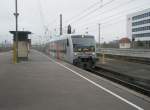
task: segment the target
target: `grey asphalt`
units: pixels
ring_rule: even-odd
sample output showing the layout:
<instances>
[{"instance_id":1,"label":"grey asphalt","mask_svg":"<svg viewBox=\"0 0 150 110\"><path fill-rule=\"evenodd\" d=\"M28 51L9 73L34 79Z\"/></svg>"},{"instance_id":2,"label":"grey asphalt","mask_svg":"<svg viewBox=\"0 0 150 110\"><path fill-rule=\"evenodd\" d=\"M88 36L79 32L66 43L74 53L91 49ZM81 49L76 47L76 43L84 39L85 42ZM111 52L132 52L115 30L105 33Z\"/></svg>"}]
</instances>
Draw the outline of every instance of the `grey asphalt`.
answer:
<instances>
[{"instance_id":1,"label":"grey asphalt","mask_svg":"<svg viewBox=\"0 0 150 110\"><path fill-rule=\"evenodd\" d=\"M12 64L11 52L0 54L0 110L138 110L134 107L114 96L101 89L84 79L70 71L51 61L43 54L32 50L30 54L28 62L22 62L16 65ZM121 87L117 86L110 82L102 78L98 77L78 68L66 63L61 62L66 66L74 70L85 77L91 80L115 93L136 105L146 110L149 110L150 106L150 102L140 97L132 92L129 92L128 89L124 89Z\"/></svg>"}]
</instances>

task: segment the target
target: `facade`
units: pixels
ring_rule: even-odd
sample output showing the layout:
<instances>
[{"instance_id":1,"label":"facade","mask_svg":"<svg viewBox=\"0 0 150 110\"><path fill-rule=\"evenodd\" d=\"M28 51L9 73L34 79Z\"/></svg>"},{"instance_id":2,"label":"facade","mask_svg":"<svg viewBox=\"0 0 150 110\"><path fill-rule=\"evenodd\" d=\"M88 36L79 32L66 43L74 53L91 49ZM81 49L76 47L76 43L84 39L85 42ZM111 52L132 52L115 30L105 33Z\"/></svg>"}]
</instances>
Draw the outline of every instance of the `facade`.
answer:
<instances>
[{"instance_id":1,"label":"facade","mask_svg":"<svg viewBox=\"0 0 150 110\"><path fill-rule=\"evenodd\" d=\"M129 38L126 37L119 40L119 48L125 49L130 48L131 48L131 42Z\"/></svg>"},{"instance_id":2,"label":"facade","mask_svg":"<svg viewBox=\"0 0 150 110\"><path fill-rule=\"evenodd\" d=\"M139 12L138 12L130 14L127 17L127 36L133 40L131 41L135 41L133 42L136 43L139 41L143 42L147 42L146 46L145 44L146 48L150 48L150 8ZM137 45L137 44L133 44L136 45Z\"/></svg>"}]
</instances>

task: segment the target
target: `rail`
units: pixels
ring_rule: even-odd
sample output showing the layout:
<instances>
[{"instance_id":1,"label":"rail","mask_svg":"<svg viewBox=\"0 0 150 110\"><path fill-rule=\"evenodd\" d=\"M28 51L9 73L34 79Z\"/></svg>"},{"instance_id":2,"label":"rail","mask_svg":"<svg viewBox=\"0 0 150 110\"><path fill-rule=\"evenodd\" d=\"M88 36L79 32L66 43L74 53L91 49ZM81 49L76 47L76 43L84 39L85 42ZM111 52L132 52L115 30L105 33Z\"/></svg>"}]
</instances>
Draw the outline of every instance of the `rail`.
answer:
<instances>
[{"instance_id":1,"label":"rail","mask_svg":"<svg viewBox=\"0 0 150 110\"><path fill-rule=\"evenodd\" d=\"M88 70L91 72L99 76L103 77L112 81L120 84L131 89L143 94L150 97L150 88L145 86L141 86L140 84L133 83L133 82L135 79L131 77L123 75L119 75L121 74L113 71L98 67L97 67L94 69Z\"/></svg>"}]
</instances>

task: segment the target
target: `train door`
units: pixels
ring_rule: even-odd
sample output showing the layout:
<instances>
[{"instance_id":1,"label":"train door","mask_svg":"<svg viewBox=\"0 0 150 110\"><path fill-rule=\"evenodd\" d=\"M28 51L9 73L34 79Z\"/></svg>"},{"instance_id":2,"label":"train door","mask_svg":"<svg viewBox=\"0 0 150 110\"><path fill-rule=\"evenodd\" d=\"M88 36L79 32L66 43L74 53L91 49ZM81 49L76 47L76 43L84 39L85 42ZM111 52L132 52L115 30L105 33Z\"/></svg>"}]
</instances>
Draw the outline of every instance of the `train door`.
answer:
<instances>
[{"instance_id":1,"label":"train door","mask_svg":"<svg viewBox=\"0 0 150 110\"><path fill-rule=\"evenodd\" d=\"M67 49L66 55L66 59L69 63L71 59L70 58L70 52L71 54L70 49L70 43L68 37L67 40L67 44L66 51Z\"/></svg>"}]
</instances>

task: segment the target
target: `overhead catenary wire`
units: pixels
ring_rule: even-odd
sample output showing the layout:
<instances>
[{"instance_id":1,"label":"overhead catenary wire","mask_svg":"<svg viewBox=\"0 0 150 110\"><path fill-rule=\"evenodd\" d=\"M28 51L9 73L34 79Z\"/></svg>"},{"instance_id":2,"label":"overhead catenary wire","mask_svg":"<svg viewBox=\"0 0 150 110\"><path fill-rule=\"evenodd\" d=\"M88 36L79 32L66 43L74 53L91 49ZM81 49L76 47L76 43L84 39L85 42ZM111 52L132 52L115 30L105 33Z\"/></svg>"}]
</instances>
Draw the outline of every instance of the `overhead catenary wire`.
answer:
<instances>
[{"instance_id":1,"label":"overhead catenary wire","mask_svg":"<svg viewBox=\"0 0 150 110\"><path fill-rule=\"evenodd\" d=\"M122 16L125 16L126 14L124 15L123 12L126 12L127 10L135 10L135 11L140 11L141 9L137 9L138 8L141 7L145 5L145 3L139 6L133 8L130 8L131 9L123 10L124 11L119 12L110 16L105 17L103 19L100 19L100 21L102 24L105 24L105 22L108 23L108 22L111 22L113 19L116 19ZM89 25L91 26L91 25L95 25L95 23L91 23L89 24L89 23L82 25L78 27L84 27L84 26ZM135 10L136 8L137 10ZM109 18L107 19L107 18ZM104 21L106 21L104 22ZM118 16L119 15L119 16ZM97 23L96 24L97 24Z\"/></svg>"},{"instance_id":2,"label":"overhead catenary wire","mask_svg":"<svg viewBox=\"0 0 150 110\"><path fill-rule=\"evenodd\" d=\"M100 12L101 13L99 13L96 15L94 16L99 16L108 12L112 12L112 10L115 10L121 7L121 8L127 5L136 1L138 0L129 0L125 2L122 2L116 6L109 9L105 11L101 12L102 11L101 9Z\"/></svg>"},{"instance_id":3,"label":"overhead catenary wire","mask_svg":"<svg viewBox=\"0 0 150 110\"><path fill-rule=\"evenodd\" d=\"M37 3L37 8L39 9L39 13L41 21L42 26L43 28L43 32L42 33L44 34L39 36L39 40L42 42L45 42L47 40L47 36L48 37L50 32L45 19L44 10L42 6L42 4L41 0L38 0Z\"/></svg>"},{"instance_id":4,"label":"overhead catenary wire","mask_svg":"<svg viewBox=\"0 0 150 110\"><path fill-rule=\"evenodd\" d=\"M71 24L72 24L79 21L92 14L102 8L110 4L116 0L112 0L108 2L102 5L102 6L90 11L91 12L89 12L85 14L82 15L84 16L81 16L71 22L68 23Z\"/></svg>"},{"instance_id":5,"label":"overhead catenary wire","mask_svg":"<svg viewBox=\"0 0 150 110\"><path fill-rule=\"evenodd\" d=\"M112 10L117 9L120 7L126 6L127 5L132 2L136 0L131 0L133 1L129 1L125 3L122 3L120 4L115 7L112 8L106 11L101 12L99 15L99 16L107 13L108 11L109 13L111 9L112 12ZM87 23L83 25L80 26L83 26L89 24L91 24L97 20L102 20L98 18L98 19L95 20L95 18L93 21L89 23ZM110 17L111 17L115 15L111 15ZM123 6L121 4L125 4ZM107 17L103 18L103 19L107 19L105 18Z\"/></svg>"},{"instance_id":6,"label":"overhead catenary wire","mask_svg":"<svg viewBox=\"0 0 150 110\"><path fill-rule=\"evenodd\" d=\"M56 18L50 21L51 22L47 21L46 20L46 16L45 18L44 12L45 11L48 11L46 9L44 10L42 4L41 0L38 0L37 3L38 3L38 7L40 14L41 21L44 29L46 31L47 30L51 30L49 29L50 25L51 25L55 23L56 23L58 18L56 17L54 17ZM44 1L43 1L44 3L46 2ZM47 12L45 12L45 13L49 13Z\"/></svg>"},{"instance_id":7,"label":"overhead catenary wire","mask_svg":"<svg viewBox=\"0 0 150 110\"><path fill-rule=\"evenodd\" d=\"M117 25L115 24L120 24L120 22L125 20L126 19L122 18L121 19L112 23L106 24L101 25L101 30L108 29L106 28L111 28L110 25L115 25L113 24ZM92 34L95 30L96 34L98 30L96 26L92 28L89 28L89 31L87 32L91 33L92 31ZM103 37L103 41L105 41L104 38L105 38L102 30L101 37L102 39ZM115 33L115 35L117 34L119 33ZM121 33L123 34L122 31ZM98 40L98 37L97 38Z\"/></svg>"},{"instance_id":8,"label":"overhead catenary wire","mask_svg":"<svg viewBox=\"0 0 150 110\"><path fill-rule=\"evenodd\" d=\"M119 20L109 23L105 23L101 24L101 28L103 29L104 28L110 27L110 29L114 23L115 24L119 24L121 20L122 21L125 21L125 18L120 18ZM89 31L97 31L97 27L92 27L94 28L89 28ZM111 24L111 27L110 26Z\"/></svg>"},{"instance_id":9,"label":"overhead catenary wire","mask_svg":"<svg viewBox=\"0 0 150 110\"><path fill-rule=\"evenodd\" d=\"M131 1L123 2L123 3L119 4L119 6L118 5L116 7L111 8L112 11L113 9L117 9L118 7L120 7L120 6L125 6L126 4L128 4L136 0L130 0ZM110 9L106 11L104 11L101 13L102 14L102 13L105 14L106 12L109 11ZM76 22L75 23L79 22L79 21ZM85 17L86 19L87 17ZM100 15L100 14L99 14ZM92 23L91 24L92 24ZM87 24L86 25L87 25Z\"/></svg>"},{"instance_id":10,"label":"overhead catenary wire","mask_svg":"<svg viewBox=\"0 0 150 110\"><path fill-rule=\"evenodd\" d=\"M95 5L99 3L100 2L97 2L95 3L89 7L88 8L91 8ZM106 5L112 2L113 1L115 0L110 0L112 1L108 2L105 4L103 5ZM44 27L45 29L45 24ZM85 9L84 11L86 11ZM102 5L102 7L103 7L103 6ZM42 8L41 7L41 9L42 9ZM88 10L89 9L87 9L87 10ZM96 10L95 9L95 11L96 11ZM41 12L42 12L42 11L41 10ZM92 12L93 12L93 11L92 10ZM47 25L47 27L48 27L48 26ZM46 29L47 29L47 28L46 27Z\"/></svg>"},{"instance_id":11,"label":"overhead catenary wire","mask_svg":"<svg viewBox=\"0 0 150 110\"><path fill-rule=\"evenodd\" d=\"M37 2L37 4L39 11L40 16L43 27L45 30L45 20L43 10L41 3L41 1L39 0Z\"/></svg>"},{"instance_id":12,"label":"overhead catenary wire","mask_svg":"<svg viewBox=\"0 0 150 110\"><path fill-rule=\"evenodd\" d=\"M39 36L41 37L41 41L45 39L46 41L50 38L47 37L50 37L52 32L49 28L50 24L52 24L56 23L57 19L57 18L50 22L51 23L46 22L46 21L44 13L44 9L43 9L41 0L38 0L37 2L38 10L39 8L39 13L41 21L43 28L43 35ZM42 36L43 36L43 37L42 38Z\"/></svg>"},{"instance_id":13,"label":"overhead catenary wire","mask_svg":"<svg viewBox=\"0 0 150 110\"><path fill-rule=\"evenodd\" d=\"M102 19L98 19L98 20L102 20L103 21L103 19L104 19L104 21L108 21L109 22L109 18L115 16L115 18L117 17L115 15L108 16L108 19L106 18L106 20L105 20L105 18ZM46 22L44 21L45 19L42 18L43 20L41 20L44 25L43 26L45 26L45 24ZM54 24L54 21L58 21L54 19L52 22L50 22L49 24L52 24L53 23ZM85 24L85 25L90 25L90 26L94 24L91 23L91 25L89 23ZM130 0L130 2L135 1L135 0ZM102 25L105 24L105 22L102 22ZM74 22L73 23L76 23L74 20L77 20L75 19L73 20ZM84 25L83 26L81 25L82 27L84 27ZM124 6L124 5L121 5L121 6ZM43 14L43 17L44 17L44 14ZM87 16L90 16L91 14ZM79 22L80 20L76 22ZM97 22L100 22L100 21L97 21ZM49 26L49 25L46 25L46 26ZM91 9L93 9L92 7ZM40 15L42 15L41 13ZM118 12L121 13L121 12ZM94 20L95 23L95 20ZM81 20L83 20L81 19ZM92 5L91 5L92 6ZM124 11L123 11L124 12ZM97 13L96 13L97 14ZM118 13L117 13L118 14ZM83 15L84 16L84 15ZM79 18L78 18L79 19ZM80 25L80 24L79 24ZM57 28L57 27L56 28ZM59 28L59 27L58 27ZM65 28L65 27L64 27ZM90 28L89 29L90 29Z\"/></svg>"},{"instance_id":14,"label":"overhead catenary wire","mask_svg":"<svg viewBox=\"0 0 150 110\"><path fill-rule=\"evenodd\" d=\"M84 13L88 11L101 3L100 2L99 0L98 2L96 2L85 9L83 11L72 17L65 21L67 22L71 21L75 19L79 16L80 16Z\"/></svg>"},{"instance_id":15,"label":"overhead catenary wire","mask_svg":"<svg viewBox=\"0 0 150 110\"><path fill-rule=\"evenodd\" d=\"M102 27L102 29L106 29L106 28L112 28L112 26L113 24L119 24L121 21L126 21L126 17L121 17L121 19L117 19L117 18L120 18L120 16L118 16L116 17L116 16L114 16L116 20L117 19L118 20L112 23L112 21L114 18L113 19L110 17L112 20L109 19L104 20L105 22L101 22L101 27ZM144 3L144 4L140 4L141 5L133 8L128 9L131 10L131 9L135 11L140 11L144 9L145 9L143 6L146 6L147 3ZM89 32L97 31L97 25L98 23L97 24L93 24L94 26L90 28L90 27L88 27ZM85 27L83 28L82 29L85 29ZM111 23L108 23L108 22L111 22ZM125 10L122 10L125 11ZM139 9L139 8L141 8ZM113 16L111 15L111 16ZM125 26L125 24L124 25ZM125 27L124 28L125 29ZM117 13L118 14L118 13ZM122 15L121 15L122 16ZM91 26L91 25L90 25ZM81 28L80 29L81 29ZM123 35L123 34L122 35Z\"/></svg>"},{"instance_id":16,"label":"overhead catenary wire","mask_svg":"<svg viewBox=\"0 0 150 110\"><path fill-rule=\"evenodd\" d=\"M44 30L44 34L45 34L49 31L49 27L50 23L52 24L53 22L54 24L57 19L55 19L49 23L46 23L44 12L44 9L43 9L41 0L38 0L37 2L38 10L39 8L39 13L42 25Z\"/></svg>"}]
</instances>

